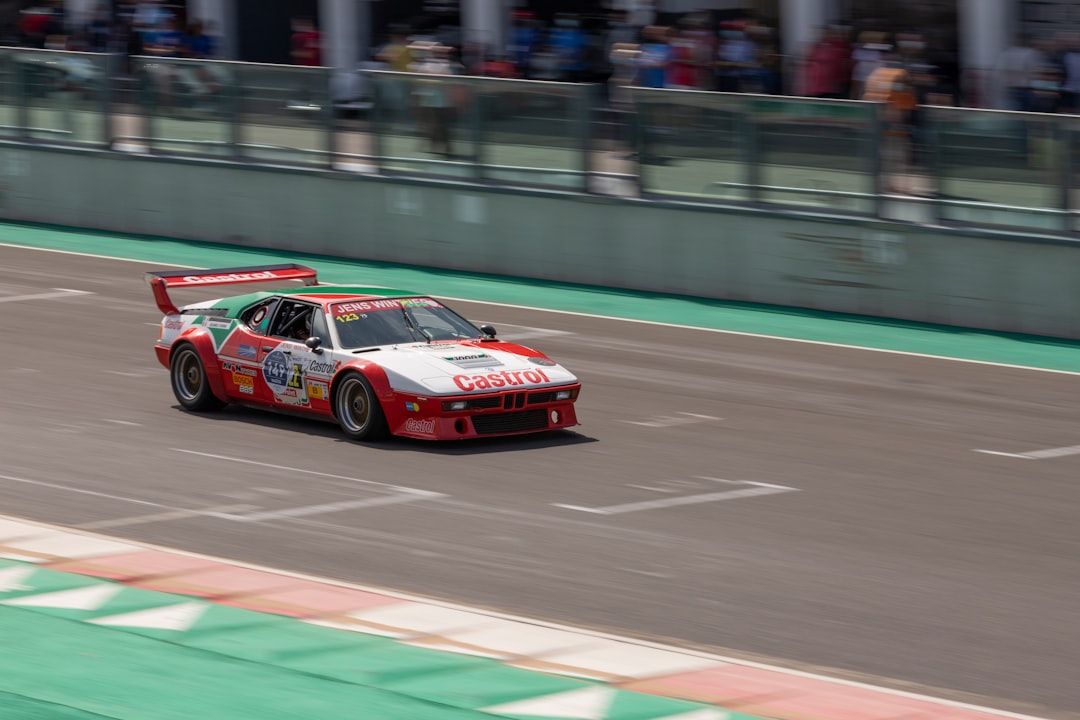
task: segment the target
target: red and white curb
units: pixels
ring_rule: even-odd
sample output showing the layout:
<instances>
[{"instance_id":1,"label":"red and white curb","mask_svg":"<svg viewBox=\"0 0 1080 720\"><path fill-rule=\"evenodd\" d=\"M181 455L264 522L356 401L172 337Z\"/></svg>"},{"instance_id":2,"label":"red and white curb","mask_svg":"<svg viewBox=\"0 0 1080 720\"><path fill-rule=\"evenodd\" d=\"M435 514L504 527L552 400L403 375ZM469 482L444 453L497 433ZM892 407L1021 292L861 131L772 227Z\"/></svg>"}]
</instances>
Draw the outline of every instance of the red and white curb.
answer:
<instances>
[{"instance_id":1,"label":"red and white curb","mask_svg":"<svg viewBox=\"0 0 1080 720\"><path fill-rule=\"evenodd\" d=\"M134 587L192 596L224 605L295 617L301 622L390 637L420 647L493 658L511 666L608 683L621 689L707 703L732 711L783 720L1042 720L1033 716L1007 712L788 669L464 607L405 594L83 532L0 515L0 558L20 560L56 570L109 579ZM147 622L174 622L176 618L160 617Z\"/></svg>"}]
</instances>

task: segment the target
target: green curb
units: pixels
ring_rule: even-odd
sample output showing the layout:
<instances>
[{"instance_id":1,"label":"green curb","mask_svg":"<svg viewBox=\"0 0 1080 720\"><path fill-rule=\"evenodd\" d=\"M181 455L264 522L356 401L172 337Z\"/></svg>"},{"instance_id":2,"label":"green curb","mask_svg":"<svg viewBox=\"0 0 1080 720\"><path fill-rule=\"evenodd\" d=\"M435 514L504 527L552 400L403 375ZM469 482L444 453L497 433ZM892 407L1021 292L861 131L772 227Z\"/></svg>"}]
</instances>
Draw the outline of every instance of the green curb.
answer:
<instances>
[{"instance_id":1,"label":"green curb","mask_svg":"<svg viewBox=\"0 0 1080 720\"><path fill-rule=\"evenodd\" d=\"M52 571L26 563L0 561L0 634L8 651L0 655L0 699L13 698L2 717L131 720L189 720L198 716L220 720L334 720L352 718L359 720L474 720L495 717L541 720L557 717L590 720L675 720L688 714L709 711L719 717L754 719L694 702L622 690L604 684L507 666L491 659L417 647L383 637L316 626L291 618L213 604L186 596L130 588L111 581ZM564 715L567 705L577 714Z\"/></svg>"}]
</instances>

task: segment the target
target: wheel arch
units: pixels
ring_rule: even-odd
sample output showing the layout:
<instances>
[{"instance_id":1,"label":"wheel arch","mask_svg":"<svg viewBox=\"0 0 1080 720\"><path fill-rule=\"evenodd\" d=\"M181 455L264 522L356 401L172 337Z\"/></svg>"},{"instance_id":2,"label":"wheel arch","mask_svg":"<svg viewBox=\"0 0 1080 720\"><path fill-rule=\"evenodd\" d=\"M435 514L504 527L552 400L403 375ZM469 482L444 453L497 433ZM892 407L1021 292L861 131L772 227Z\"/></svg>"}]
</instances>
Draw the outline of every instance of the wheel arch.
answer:
<instances>
[{"instance_id":1,"label":"wheel arch","mask_svg":"<svg viewBox=\"0 0 1080 720\"><path fill-rule=\"evenodd\" d=\"M379 365L370 361L354 360L338 369L332 378L329 390L330 398L334 399L341 379L351 372L357 372L364 376L371 385L383 411L386 416L391 405L390 401L394 397L395 393L383 368ZM330 402L333 415L337 420L336 403Z\"/></svg>"},{"instance_id":2,"label":"wheel arch","mask_svg":"<svg viewBox=\"0 0 1080 720\"><path fill-rule=\"evenodd\" d=\"M171 365L175 351L186 344L192 346L198 354L205 370L209 386L213 395L221 401L227 403L231 401L227 393L221 375L221 370L216 351L211 338L205 330L191 329L179 336L170 346L168 360Z\"/></svg>"}]
</instances>

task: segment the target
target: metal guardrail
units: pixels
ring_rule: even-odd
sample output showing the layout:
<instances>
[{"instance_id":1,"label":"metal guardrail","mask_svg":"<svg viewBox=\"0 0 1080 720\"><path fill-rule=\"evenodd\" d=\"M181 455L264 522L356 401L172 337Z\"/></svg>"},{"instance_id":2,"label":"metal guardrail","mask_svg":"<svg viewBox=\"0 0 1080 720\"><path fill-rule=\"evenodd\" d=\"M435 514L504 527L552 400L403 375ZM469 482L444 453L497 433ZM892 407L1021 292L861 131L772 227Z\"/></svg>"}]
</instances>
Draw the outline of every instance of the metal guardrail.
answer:
<instances>
[{"instance_id":1,"label":"metal guardrail","mask_svg":"<svg viewBox=\"0 0 1080 720\"><path fill-rule=\"evenodd\" d=\"M332 69L259 64L0 48L0 141L182 157L242 160L249 164L450 178L456 181L734 205L760 205L864 217L881 217L885 201L932 207L933 221L1072 232L1080 181L1072 158L1080 151L1080 117L922 106L911 135L899 140L884 133L879 104L760 95L632 88L608 102L598 86L525 80L370 71L335 74Z\"/></svg>"}]
</instances>

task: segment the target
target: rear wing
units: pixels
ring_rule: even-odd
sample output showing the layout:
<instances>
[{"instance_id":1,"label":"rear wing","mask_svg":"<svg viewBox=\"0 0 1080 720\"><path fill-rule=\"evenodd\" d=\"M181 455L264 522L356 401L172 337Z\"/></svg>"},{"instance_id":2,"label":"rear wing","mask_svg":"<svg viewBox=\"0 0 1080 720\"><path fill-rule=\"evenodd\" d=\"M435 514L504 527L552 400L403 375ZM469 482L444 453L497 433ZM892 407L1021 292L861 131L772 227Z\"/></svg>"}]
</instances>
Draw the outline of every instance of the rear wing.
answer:
<instances>
[{"instance_id":1,"label":"rear wing","mask_svg":"<svg viewBox=\"0 0 1080 720\"><path fill-rule=\"evenodd\" d=\"M158 271L146 273L146 278L151 288L158 308L165 314L178 314L179 310L168 295L169 288L251 283L275 281L301 280L308 286L317 285L317 271L311 267L295 264L270 265L198 270Z\"/></svg>"}]
</instances>

